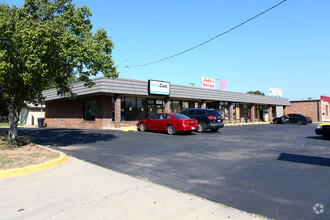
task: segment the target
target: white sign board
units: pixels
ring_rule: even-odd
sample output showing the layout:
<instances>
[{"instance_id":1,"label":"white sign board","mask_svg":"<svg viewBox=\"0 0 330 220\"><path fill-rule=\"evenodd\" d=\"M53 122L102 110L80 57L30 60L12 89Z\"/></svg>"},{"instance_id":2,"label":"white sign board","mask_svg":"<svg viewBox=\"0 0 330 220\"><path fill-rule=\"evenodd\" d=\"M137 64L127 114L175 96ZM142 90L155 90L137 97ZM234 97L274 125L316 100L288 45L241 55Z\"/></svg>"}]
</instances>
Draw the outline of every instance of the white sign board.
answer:
<instances>
[{"instance_id":1,"label":"white sign board","mask_svg":"<svg viewBox=\"0 0 330 220\"><path fill-rule=\"evenodd\" d=\"M277 88L271 88L269 89L270 93L270 96L278 97L282 97L282 90Z\"/></svg>"},{"instance_id":2,"label":"white sign board","mask_svg":"<svg viewBox=\"0 0 330 220\"><path fill-rule=\"evenodd\" d=\"M215 79L211 78L202 77L202 87L208 88L215 89Z\"/></svg>"},{"instance_id":3,"label":"white sign board","mask_svg":"<svg viewBox=\"0 0 330 220\"><path fill-rule=\"evenodd\" d=\"M148 92L149 94L158 95L170 95L170 83L168 82L161 81L149 80L148 83Z\"/></svg>"}]
</instances>

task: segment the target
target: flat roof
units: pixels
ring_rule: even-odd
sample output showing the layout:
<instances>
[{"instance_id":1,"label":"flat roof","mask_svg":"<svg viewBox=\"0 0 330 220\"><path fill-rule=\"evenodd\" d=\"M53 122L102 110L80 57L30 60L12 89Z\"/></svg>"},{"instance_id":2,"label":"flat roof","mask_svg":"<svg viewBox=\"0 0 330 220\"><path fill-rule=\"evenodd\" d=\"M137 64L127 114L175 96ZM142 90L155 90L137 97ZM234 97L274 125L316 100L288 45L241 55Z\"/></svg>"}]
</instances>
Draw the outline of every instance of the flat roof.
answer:
<instances>
[{"instance_id":1,"label":"flat roof","mask_svg":"<svg viewBox=\"0 0 330 220\"><path fill-rule=\"evenodd\" d=\"M291 105L289 100L286 98L282 98L267 96L255 95L251 94L211 89L195 87L170 84L170 99L177 99L201 100L210 101L222 101L246 103L287 106ZM92 80L96 84L90 88L84 86L84 82L73 83L72 91L78 96L98 94L119 94L124 95L148 96L148 82L146 81L118 78L115 79L103 77L99 77ZM56 89L43 91L43 95L45 98L45 102L67 98L69 97L62 97L57 95Z\"/></svg>"}]
</instances>

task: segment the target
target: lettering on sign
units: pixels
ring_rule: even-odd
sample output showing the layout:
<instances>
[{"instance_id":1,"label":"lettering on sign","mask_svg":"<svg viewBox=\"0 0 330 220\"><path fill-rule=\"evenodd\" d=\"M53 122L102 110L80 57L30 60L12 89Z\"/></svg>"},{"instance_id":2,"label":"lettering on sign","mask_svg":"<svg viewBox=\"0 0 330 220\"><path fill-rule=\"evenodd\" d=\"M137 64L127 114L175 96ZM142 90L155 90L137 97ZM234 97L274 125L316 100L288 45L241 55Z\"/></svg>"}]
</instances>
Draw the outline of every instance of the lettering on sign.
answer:
<instances>
[{"instance_id":1,"label":"lettering on sign","mask_svg":"<svg viewBox=\"0 0 330 220\"><path fill-rule=\"evenodd\" d=\"M208 88L215 89L215 79L211 78L202 77L202 87Z\"/></svg>"}]
</instances>

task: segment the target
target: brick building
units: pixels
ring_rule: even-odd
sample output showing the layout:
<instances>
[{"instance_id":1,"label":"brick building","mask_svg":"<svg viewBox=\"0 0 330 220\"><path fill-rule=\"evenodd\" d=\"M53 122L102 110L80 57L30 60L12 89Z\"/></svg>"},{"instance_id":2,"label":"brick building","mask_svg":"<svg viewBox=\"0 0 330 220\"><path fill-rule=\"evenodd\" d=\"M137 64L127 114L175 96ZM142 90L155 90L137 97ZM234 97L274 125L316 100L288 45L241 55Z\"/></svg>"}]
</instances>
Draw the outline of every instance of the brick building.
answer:
<instances>
[{"instance_id":1,"label":"brick building","mask_svg":"<svg viewBox=\"0 0 330 220\"><path fill-rule=\"evenodd\" d=\"M310 100L306 100L290 101L291 105L284 108L286 109L284 110L285 114L296 113L302 114L307 116L312 117L313 121L330 121L330 97L325 96L321 96L320 99Z\"/></svg>"},{"instance_id":2,"label":"brick building","mask_svg":"<svg viewBox=\"0 0 330 220\"><path fill-rule=\"evenodd\" d=\"M279 116L277 112L282 114L283 106L290 106L289 99L218 90L177 85L170 84L169 82L155 81L144 81L125 79L113 79L101 77L93 80L95 84L92 88L85 87L83 82L73 84L73 92L77 95L75 99L71 99L58 96L55 89L44 91L45 101L47 107L45 123L50 127L99 129L117 127L136 125L137 121L148 117L156 113L163 112L179 112L187 108L212 108L217 110L223 114L225 123L271 121L273 117Z\"/></svg>"}]
</instances>

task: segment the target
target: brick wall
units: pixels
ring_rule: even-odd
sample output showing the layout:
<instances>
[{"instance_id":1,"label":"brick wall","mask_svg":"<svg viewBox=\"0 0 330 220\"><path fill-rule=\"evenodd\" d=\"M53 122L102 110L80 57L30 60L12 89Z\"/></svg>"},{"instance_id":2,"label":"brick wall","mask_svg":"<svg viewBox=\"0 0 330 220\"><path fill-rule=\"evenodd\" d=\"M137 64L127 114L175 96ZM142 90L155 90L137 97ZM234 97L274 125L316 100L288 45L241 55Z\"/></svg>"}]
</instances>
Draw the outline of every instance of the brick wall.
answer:
<instances>
[{"instance_id":1,"label":"brick wall","mask_svg":"<svg viewBox=\"0 0 330 220\"><path fill-rule=\"evenodd\" d=\"M320 115L321 115L320 102L319 100L313 100L311 101L307 100L305 101L291 101L291 106L287 106L285 109L285 114L289 114L293 113L302 114L311 117L313 121L317 121L321 120Z\"/></svg>"},{"instance_id":2,"label":"brick wall","mask_svg":"<svg viewBox=\"0 0 330 220\"><path fill-rule=\"evenodd\" d=\"M47 102L46 107L46 117L45 122L48 127L69 128L75 128L96 129L109 128L114 127L114 123L112 120L112 96L95 96L93 97L89 97L79 98L72 100L63 100L52 102ZM84 121L84 101L96 100L96 104L95 121Z\"/></svg>"}]
</instances>

